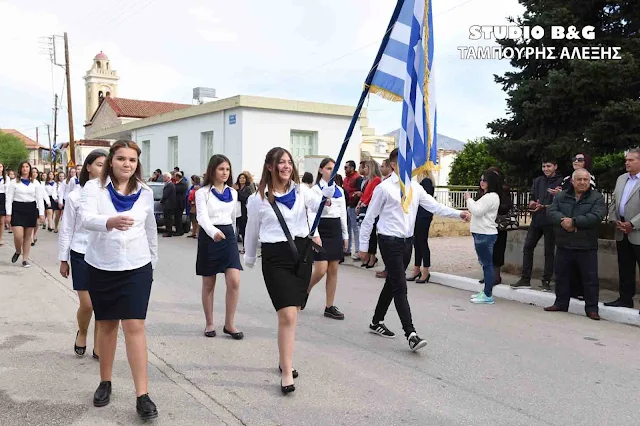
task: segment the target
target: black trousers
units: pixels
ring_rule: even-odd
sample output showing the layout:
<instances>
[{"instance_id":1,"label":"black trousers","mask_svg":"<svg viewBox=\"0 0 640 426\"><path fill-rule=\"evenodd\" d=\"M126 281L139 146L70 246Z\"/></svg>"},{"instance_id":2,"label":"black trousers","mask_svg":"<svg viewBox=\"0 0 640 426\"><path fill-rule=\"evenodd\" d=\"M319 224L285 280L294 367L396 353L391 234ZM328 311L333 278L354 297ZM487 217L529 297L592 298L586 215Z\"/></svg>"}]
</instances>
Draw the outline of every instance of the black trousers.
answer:
<instances>
[{"instance_id":1,"label":"black trousers","mask_svg":"<svg viewBox=\"0 0 640 426\"><path fill-rule=\"evenodd\" d=\"M418 217L416 220L414 230L414 243L415 255L414 264L417 268L421 266L428 268L430 267L430 249L428 244L429 230L433 217L424 218Z\"/></svg>"},{"instance_id":2,"label":"black trousers","mask_svg":"<svg viewBox=\"0 0 640 426\"><path fill-rule=\"evenodd\" d=\"M505 255L507 240L507 230L498 230L497 238L494 245L493 256L493 266L500 267L504 265L505 261Z\"/></svg>"},{"instance_id":3,"label":"black trousers","mask_svg":"<svg viewBox=\"0 0 640 426\"><path fill-rule=\"evenodd\" d=\"M176 235L180 236L184 234L184 232L182 224L182 214L184 210L184 207L177 207L174 211L173 219L175 228L176 228Z\"/></svg>"},{"instance_id":4,"label":"black trousers","mask_svg":"<svg viewBox=\"0 0 640 426\"><path fill-rule=\"evenodd\" d=\"M376 324L383 321L393 299L406 336L415 331L412 321L411 313L407 296L407 285L405 271L411 260L412 248L413 245L412 238L404 239L382 235L378 235L378 239L381 255L386 267L387 275L384 286L380 294L373 319L373 323Z\"/></svg>"},{"instance_id":5,"label":"black trousers","mask_svg":"<svg viewBox=\"0 0 640 426\"><path fill-rule=\"evenodd\" d=\"M596 249L590 250L574 250L558 247L556 253L555 271L556 283L556 300L554 304L559 307L564 309L568 309L570 300L571 286L571 272L574 268L579 270L584 290L585 306L585 312L598 312L599 287L598 272L598 255Z\"/></svg>"},{"instance_id":6,"label":"black trousers","mask_svg":"<svg viewBox=\"0 0 640 426\"><path fill-rule=\"evenodd\" d=\"M376 218L372 231L370 235L369 245L368 252L369 254L376 255L378 246L377 229L378 218Z\"/></svg>"},{"instance_id":7,"label":"black trousers","mask_svg":"<svg viewBox=\"0 0 640 426\"><path fill-rule=\"evenodd\" d=\"M522 271L521 277L530 280L532 272L533 266L534 251L540 239L544 236L544 255L545 259L543 277L544 280L551 280L553 274L554 268L555 237L553 227L549 226L535 226L533 225L529 227L524 245Z\"/></svg>"},{"instance_id":8,"label":"black trousers","mask_svg":"<svg viewBox=\"0 0 640 426\"><path fill-rule=\"evenodd\" d=\"M167 234L173 234L173 228L172 230L174 219L174 209L165 209L167 210L163 210L165 229Z\"/></svg>"},{"instance_id":9,"label":"black trousers","mask_svg":"<svg viewBox=\"0 0 640 426\"><path fill-rule=\"evenodd\" d=\"M636 293L636 274L637 264L640 264L640 245L635 245L630 242L627 236L624 236L623 240L616 242L618 260L619 278L619 289L620 299L625 302L631 304Z\"/></svg>"}]
</instances>

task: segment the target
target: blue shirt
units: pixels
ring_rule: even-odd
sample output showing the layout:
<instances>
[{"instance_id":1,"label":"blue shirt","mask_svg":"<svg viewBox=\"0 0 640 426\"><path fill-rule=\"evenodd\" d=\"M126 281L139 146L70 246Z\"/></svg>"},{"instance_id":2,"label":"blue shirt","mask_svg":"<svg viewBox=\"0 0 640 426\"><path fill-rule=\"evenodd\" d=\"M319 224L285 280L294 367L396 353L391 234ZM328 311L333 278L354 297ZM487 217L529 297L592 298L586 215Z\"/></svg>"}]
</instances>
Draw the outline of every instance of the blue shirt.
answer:
<instances>
[{"instance_id":1,"label":"blue shirt","mask_svg":"<svg viewBox=\"0 0 640 426\"><path fill-rule=\"evenodd\" d=\"M640 173L639 174L633 175L629 174L629 177L625 185L620 203L620 208L619 212L621 217L625 217L625 206L629 199L633 190L638 182L638 180Z\"/></svg>"}]
</instances>

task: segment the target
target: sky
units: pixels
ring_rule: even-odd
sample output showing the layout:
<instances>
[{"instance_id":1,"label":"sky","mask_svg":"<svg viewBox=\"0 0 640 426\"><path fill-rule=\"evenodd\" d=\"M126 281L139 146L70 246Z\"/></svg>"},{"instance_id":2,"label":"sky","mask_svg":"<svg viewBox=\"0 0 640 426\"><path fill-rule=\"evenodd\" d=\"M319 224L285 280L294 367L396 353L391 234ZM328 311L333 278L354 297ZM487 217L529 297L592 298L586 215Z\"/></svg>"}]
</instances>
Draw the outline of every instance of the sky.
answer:
<instances>
[{"instance_id":1,"label":"sky","mask_svg":"<svg viewBox=\"0 0 640 426\"><path fill-rule=\"evenodd\" d=\"M0 128L14 128L35 139L38 125L41 144L48 145L46 124L53 124L53 95L63 93L64 71L62 67L52 66L44 48L46 37L68 33L70 43L72 104L76 140L84 136L85 104L84 76L97 52L104 51L119 74L119 97L192 104L192 89L199 86L216 88L219 99L242 94L355 106L395 5L396 0L234 0L181 0L179 8L172 0L124 0L100 1L0 0ZM473 25L506 25L507 17L520 15L523 11L517 0L433 0L435 51L436 98L438 109L438 133L464 141L488 135L487 123L506 116L505 94L492 76L510 70L508 60L470 60L461 58L458 47L495 43L491 40L469 41L469 27ZM370 124L379 135L400 127L402 105L371 95L366 103ZM59 114L58 141L68 141L66 89L62 108ZM58 63L64 60L62 43L57 43Z\"/></svg>"}]
</instances>

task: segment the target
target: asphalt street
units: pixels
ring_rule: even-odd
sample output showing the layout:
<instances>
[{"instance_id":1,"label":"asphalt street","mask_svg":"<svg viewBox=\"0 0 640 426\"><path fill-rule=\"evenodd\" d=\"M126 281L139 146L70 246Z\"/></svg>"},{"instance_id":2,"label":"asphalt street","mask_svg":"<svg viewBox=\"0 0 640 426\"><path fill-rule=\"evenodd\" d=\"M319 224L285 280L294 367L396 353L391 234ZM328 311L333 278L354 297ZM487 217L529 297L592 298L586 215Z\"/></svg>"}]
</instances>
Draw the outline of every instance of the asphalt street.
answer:
<instances>
[{"instance_id":1,"label":"asphalt street","mask_svg":"<svg viewBox=\"0 0 640 426\"><path fill-rule=\"evenodd\" d=\"M546 313L540 308L502 300L491 306L469 304L470 293L437 285L410 283L408 291L415 327L429 345L419 353L410 352L393 305L384 323L397 334L396 339L383 339L367 331L383 281L373 277L370 270L341 266L336 304L346 315L344 322L323 318L324 286L319 283L300 317L293 363L300 373L294 393L286 397L280 394L276 337L276 317L262 279L260 264L241 273L241 294L236 323L246 338L239 342L222 336L224 317L224 278L219 276L215 305L216 338L203 337L204 319L200 298L201 280L195 274L196 241L184 237L160 238L160 259L155 274L147 321L150 368L150 394L159 408L158 425L508 425L636 425L640 416L640 329L629 326L562 313ZM28 270L10 262L12 236L5 234L5 246L0 249L0 425L100 425L137 424L134 391L122 340L117 352L111 405L94 409L90 400L99 380L97 362L89 356L78 360L74 353L76 297L70 280L58 274L56 234L42 232L31 254L34 266ZM88 352L94 347L89 339Z\"/></svg>"}]
</instances>

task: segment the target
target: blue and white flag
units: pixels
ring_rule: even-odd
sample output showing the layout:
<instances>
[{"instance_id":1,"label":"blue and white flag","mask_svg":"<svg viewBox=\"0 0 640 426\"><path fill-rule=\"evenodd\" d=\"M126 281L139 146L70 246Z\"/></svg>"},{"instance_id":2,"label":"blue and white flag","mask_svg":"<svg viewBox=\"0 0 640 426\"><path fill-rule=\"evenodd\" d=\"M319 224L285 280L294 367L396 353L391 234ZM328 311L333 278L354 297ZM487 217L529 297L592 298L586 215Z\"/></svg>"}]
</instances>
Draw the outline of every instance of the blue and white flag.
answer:
<instances>
[{"instance_id":1,"label":"blue and white flag","mask_svg":"<svg viewBox=\"0 0 640 426\"><path fill-rule=\"evenodd\" d=\"M403 101L402 122L398 142L399 146L398 171L401 183L403 208L406 212L412 196L410 183L413 176L436 168L437 160L437 148L435 86L433 67L434 51L433 22L431 0L405 0L397 20L394 25L388 42L373 78L370 91L387 99L395 101Z\"/></svg>"}]
</instances>

